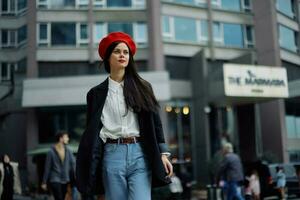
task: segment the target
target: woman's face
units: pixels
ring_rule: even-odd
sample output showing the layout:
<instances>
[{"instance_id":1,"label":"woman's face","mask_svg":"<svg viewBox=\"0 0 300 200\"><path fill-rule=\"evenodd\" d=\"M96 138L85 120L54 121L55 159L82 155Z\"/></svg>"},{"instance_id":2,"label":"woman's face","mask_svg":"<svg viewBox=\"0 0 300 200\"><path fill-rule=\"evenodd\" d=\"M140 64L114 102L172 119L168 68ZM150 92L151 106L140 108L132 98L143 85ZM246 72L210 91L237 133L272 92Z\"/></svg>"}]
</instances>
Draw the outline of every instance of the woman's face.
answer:
<instances>
[{"instance_id":1,"label":"woman's face","mask_svg":"<svg viewBox=\"0 0 300 200\"><path fill-rule=\"evenodd\" d=\"M109 63L111 70L112 71L116 70L125 69L125 67L127 67L129 60L129 49L127 45L125 43L121 42L115 47L111 54L109 59Z\"/></svg>"}]
</instances>

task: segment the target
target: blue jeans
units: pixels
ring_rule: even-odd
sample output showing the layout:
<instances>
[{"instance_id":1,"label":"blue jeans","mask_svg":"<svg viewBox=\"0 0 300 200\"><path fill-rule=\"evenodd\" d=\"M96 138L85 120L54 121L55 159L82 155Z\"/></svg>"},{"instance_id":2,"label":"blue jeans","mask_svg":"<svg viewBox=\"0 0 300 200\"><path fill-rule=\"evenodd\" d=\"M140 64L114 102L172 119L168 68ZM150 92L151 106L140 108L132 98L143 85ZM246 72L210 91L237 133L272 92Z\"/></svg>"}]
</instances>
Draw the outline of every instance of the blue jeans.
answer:
<instances>
[{"instance_id":1,"label":"blue jeans","mask_svg":"<svg viewBox=\"0 0 300 200\"><path fill-rule=\"evenodd\" d=\"M238 185L236 181L228 181L227 183L226 181L226 186L227 200L236 200L234 199L242 200L244 199L241 194L242 193L238 191Z\"/></svg>"},{"instance_id":2,"label":"blue jeans","mask_svg":"<svg viewBox=\"0 0 300 200\"><path fill-rule=\"evenodd\" d=\"M131 144L105 144L104 150L103 165L102 171L103 173L103 180L105 192L105 199L108 200L151 200L151 172L149 168L148 163L142 150L140 143L135 143Z\"/></svg>"}]
</instances>

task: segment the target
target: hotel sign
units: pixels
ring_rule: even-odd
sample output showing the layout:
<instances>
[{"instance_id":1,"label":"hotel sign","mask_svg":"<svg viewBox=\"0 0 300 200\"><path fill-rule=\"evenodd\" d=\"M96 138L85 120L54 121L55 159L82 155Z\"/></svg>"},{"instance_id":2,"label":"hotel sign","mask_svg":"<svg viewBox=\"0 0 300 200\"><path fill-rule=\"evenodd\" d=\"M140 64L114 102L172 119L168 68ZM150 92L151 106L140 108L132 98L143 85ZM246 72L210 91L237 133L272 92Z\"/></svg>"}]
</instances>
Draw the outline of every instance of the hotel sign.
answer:
<instances>
[{"instance_id":1,"label":"hotel sign","mask_svg":"<svg viewBox=\"0 0 300 200\"><path fill-rule=\"evenodd\" d=\"M288 86L287 73L285 68L281 67L273 67L252 65L232 64L224 64L223 67L225 94L226 96L245 97L263 97L284 98L288 97Z\"/></svg>"}]
</instances>

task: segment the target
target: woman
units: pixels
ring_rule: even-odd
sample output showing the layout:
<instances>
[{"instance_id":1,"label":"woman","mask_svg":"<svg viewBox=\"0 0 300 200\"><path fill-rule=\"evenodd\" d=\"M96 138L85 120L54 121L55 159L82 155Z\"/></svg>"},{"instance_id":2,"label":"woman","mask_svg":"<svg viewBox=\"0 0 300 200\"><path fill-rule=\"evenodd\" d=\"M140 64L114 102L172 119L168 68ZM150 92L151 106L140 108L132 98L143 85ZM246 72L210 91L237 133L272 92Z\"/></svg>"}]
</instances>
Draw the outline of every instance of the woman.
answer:
<instances>
[{"instance_id":1,"label":"woman","mask_svg":"<svg viewBox=\"0 0 300 200\"><path fill-rule=\"evenodd\" d=\"M283 167L281 166L276 166L276 186L278 189L280 199L285 199L285 190L286 180L286 176L283 170Z\"/></svg>"},{"instance_id":2,"label":"woman","mask_svg":"<svg viewBox=\"0 0 300 200\"><path fill-rule=\"evenodd\" d=\"M124 199L135 200L144 200L151 199L151 187L156 187L165 185L170 183L170 177L173 172L173 168L168 158L169 153L164 139L161 121L158 112L158 103L154 95L150 84L141 78L136 71L133 57L136 52L136 45L129 35L121 32L114 32L109 34L100 41L98 49L99 54L103 61L105 69L110 75L105 81L90 90L87 95L87 127L81 139L77 155L76 176L77 185L79 190L83 195L86 200L91 194L101 194L105 193L105 199L114 200Z\"/></svg>"},{"instance_id":3,"label":"woman","mask_svg":"<svg viewBox=\"0 0 300 200\"><path fill-rule=\"evenodd\" d=\"M3 188L0 191L1 200L11 200L13 199L14 189L14 173L13 168L10 163L10 159L8 155L6 154L5 153L1 159L1 161L3 165L1 166L0 175L1 184L0 188ZM2 190L2 195L1 193Z\"/></svg>"}]
</instances>

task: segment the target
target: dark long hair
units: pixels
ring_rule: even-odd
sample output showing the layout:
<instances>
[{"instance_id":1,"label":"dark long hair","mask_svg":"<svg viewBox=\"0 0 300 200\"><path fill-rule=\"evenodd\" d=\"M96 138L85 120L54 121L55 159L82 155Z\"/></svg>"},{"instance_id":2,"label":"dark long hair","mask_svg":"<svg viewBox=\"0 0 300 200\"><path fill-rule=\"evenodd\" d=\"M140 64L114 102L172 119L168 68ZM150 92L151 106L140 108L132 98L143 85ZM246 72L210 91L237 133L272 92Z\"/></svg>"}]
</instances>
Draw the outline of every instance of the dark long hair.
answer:
<instances>
[{"instance_id":1,"label":"dark long hair","mask_svg":"<svg viewBox=\"0 0 300 200\"><path fill-rule=\"evenodd\" d=\"M124 82L124 87L123 89L127 111L129 107L135 112L140 112L141 110L150 111L156 112L159 105L153 93L150 83L140 77L137 72L135 63L131 52L129 47L129 60L128 65L125 69ZM106 71L110 74L110 70L109 59L111 54L114 49L120 42L113 42L108 48L105 55L104 61L104 66Z\"/></svg>"}]
</instances>

